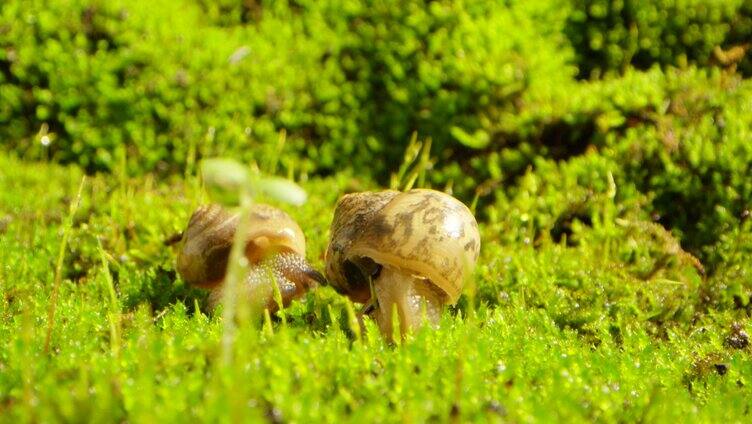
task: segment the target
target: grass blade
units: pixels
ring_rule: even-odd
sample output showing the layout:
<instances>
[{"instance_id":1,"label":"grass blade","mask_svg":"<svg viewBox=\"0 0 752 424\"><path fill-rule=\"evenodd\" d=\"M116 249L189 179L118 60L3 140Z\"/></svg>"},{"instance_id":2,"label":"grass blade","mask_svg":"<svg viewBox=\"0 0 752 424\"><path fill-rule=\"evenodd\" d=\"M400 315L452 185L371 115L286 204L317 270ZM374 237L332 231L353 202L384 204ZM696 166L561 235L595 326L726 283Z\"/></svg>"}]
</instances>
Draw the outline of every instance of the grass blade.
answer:
<instances>
[{"instance_id":1,"label":"grass blade","mask_svg":"<svg viewBox=\"0 0 752 424\"><path fill-rule=\"evenodd\" d=\"M54 326L57 299L62 276L62 269L69 236L72 229L74 217L78 209L86 179L83 175L76 197L69 208L69 214L66 221L58 253L54 279L52 289L50 296L50 300L48 312L48 325L45 339L44 352L49 354L52 333Z\"/></svg>"}]
</instances>

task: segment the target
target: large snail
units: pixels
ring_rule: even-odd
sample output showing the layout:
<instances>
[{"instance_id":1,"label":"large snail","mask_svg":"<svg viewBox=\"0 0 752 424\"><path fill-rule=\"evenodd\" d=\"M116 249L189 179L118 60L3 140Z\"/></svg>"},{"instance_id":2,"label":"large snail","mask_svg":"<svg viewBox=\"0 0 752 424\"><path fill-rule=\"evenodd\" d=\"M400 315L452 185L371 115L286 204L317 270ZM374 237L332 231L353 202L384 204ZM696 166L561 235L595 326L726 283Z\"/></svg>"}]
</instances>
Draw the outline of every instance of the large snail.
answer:
<instances>
[{"instance_id":1,"label":"large snail","mask_svg":"<svg viewBox=\"0 0 752 424\"><path fill-rule=\"evenodd\" d=\"M283 211L264 204L254 204L250 211L246 240L245 255L251 267L244 283L238 287L238 297L242 299L252 296L254 301L274 312L279 308L274 300L272 281L276 281L282 298L283 306L287 306L292 300L301 297L309 288L317 283L325 283L324 277L305 261L305 238L298 224ZM209 305L212 309L220 303L223 295L224 281L234 236L240 217L238 213L233 213L216 204L199 206L193 214L183 235L177 261L177 271L188 284L210 289Z\"/></svg>"},{"instance_id":2,"label":"large snail","mask_svg":"<svg viewBox=\"0 0 752 424\"><path fill-rule=\"evenodd\" d=\"M374 305L370 313L377 323L382 333L389 339L392 335L392 310L396 309L402 335L421 326L425 318L432 326L437 324L445 304L454 304L460 296L465 279L472 273L479 254L480 238L477 222L468 208L452 196L432 190L416 189L402 193L395 191L371 192L348 194L341 198L336 208L331 228L329 248L326 253L326 274L332 287L354 301Z\"/></svg>"}]
</instances>

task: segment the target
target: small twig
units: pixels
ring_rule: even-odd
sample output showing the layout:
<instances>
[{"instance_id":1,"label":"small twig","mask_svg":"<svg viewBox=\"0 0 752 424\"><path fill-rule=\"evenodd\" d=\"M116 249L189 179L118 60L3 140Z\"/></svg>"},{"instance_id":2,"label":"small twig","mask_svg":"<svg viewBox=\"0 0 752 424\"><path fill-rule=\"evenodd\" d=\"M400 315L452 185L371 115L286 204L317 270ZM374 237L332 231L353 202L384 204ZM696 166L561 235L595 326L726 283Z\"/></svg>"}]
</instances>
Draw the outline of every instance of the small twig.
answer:
<instances>
[{"instance_id":1,"label":"small twig","mask_svg":"<svg viewBox=\"0 0 752 424\"><path fill-rule=\"evenodd\" d=\"M159 321L160 319L164 317L169 310L169 308L165 308L157 314L152 320L155 323Z\"/></svg>"}]
</instances>

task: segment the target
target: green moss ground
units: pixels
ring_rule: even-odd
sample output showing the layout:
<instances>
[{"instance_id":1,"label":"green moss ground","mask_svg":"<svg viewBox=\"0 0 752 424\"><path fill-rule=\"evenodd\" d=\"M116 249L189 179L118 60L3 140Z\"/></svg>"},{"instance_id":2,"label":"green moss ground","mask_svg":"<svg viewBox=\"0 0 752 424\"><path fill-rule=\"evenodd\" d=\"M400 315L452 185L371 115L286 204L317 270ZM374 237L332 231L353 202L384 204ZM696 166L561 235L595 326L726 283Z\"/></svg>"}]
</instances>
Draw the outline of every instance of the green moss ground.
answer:
<instances>
[{"instance_id":1,"label":"green moss ground","mask_svg":"<svg viewBox=\"0 0 752 424\"><path fill-rule=\"evenodd\" d=\"M202 420L232 422L241 419L278 422L342 421L406 422L464 420L515 422L596 420L606 422L746 422L752 406L752 350L741 333L750 332L749 311L744 305L723 308L708 300L715 280L702 273L693 257L679 249L668 232L613 216L619 208L608 194L621 189L608 182L586 229L579 220L567 225L567 237L516 241L503 237L504 214L516 217L525 204L519 194L508 210L484 209L483 244L479 270L458 306L444 313L439 331L421 331L399 346L386 345L371 322L360 336L348 318L349 303L328 287L319 288L268 322L241 324L231 365L220 362L221 317L206 314L203 293L185 287L174 271L174 252L163 242L182 228L193 208L204 199L196 176L156 181L149 176L133 179L117 174L86 178L78 210L72 217L49 352L45 353L48 313L58 253L82 176L79 168L25 163L3 153L0 164L0 422L98 421L165 422ZM373 187L368 181L344 173L335 177L304 179L301 183L311 198L304 207L285 209L300 222L308 239L308 258L321 269L333 204L343 192ZM741 240L749 235L748 226L733 234ZM521 193L533 183L520 184Z\"/></svg>"}]
</instances>

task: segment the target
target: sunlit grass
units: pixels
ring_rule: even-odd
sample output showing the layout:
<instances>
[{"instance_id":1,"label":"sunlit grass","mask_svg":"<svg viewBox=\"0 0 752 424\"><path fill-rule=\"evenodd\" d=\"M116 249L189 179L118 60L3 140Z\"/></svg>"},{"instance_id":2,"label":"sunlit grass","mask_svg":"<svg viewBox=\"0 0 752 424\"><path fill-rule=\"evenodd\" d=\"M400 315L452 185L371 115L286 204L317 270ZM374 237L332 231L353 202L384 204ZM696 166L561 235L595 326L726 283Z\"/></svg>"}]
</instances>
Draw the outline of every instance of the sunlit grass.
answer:
<instances>
[{"instance_id":1,"label":"sunlit grass","mask_svg":"<svg viewBox=\"0 0 752 424\"><path fill-rule=\"evenodd\" d=\"M241 323L236 332L232 362L221 362L222 318L203 309L204 293L186 287L174 272L174 253L163 241L182 229L201 194L192 177L157 183L148 179L89 177L72 220L49 353L44 350L55 263L69 208L82 177L78 170L51 165L25 164L5 156L0 157L0 215L9 217L0 237L0 414L7 421L91 420L168 421L202 420L339 421L405 421L448 420L537 421L594 419L605 421L739 421L751 407L752 361L749 347L728 344L734 321L750 331L745 310L698 311L690 283L691 263L681 270L680 285L643 282L618 265L618 255L603 256L603 240L592 234L576 247L547 242L535 247L503 244L483 225L484 245L472 299L467 296L443 316L439 330L422 330L400 345L387 345L372 321L358 325L355 306L326 286L317 289L279 315ZM300 223L308 239L308 260L321 269L331 213L338 196L354 185L372 187L371 183L342 175L303 183L310 200L302 207L282 207ZM631 234L604 228L627 243ZM670 279L666 270L660 270L657 279Z\"/></svg>"}]
</instances>

